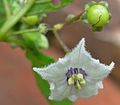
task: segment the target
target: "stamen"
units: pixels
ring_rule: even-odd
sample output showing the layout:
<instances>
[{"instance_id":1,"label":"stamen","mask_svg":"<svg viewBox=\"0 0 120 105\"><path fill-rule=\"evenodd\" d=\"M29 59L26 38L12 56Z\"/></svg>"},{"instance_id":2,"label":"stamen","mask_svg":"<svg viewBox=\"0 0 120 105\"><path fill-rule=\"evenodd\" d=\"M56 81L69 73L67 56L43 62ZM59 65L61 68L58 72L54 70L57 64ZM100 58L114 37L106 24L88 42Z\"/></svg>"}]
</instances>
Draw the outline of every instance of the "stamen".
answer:
<instances>
[{"instance_id":1,"label":"stamen","mask_svg":"<svg viewBox=\"0 0 120 105\"><path fill-rule=\"evenodd\" d=\"M67 70L69 71L66 73L67 79L68 86L69 85L74 85L75 88L80 90L85 84L86 83L85 78L87 75L85 71L81 68L75 68L69 67L71 68Z\"/></svg>"}]
</instances>

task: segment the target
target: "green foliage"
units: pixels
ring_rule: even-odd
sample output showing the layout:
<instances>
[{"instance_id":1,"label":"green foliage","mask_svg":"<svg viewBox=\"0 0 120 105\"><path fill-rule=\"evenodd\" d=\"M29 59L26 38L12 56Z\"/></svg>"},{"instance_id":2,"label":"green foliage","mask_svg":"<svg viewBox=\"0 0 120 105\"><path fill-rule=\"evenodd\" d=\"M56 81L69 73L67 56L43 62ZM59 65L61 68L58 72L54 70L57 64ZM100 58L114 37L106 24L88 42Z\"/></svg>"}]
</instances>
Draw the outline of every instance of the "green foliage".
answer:
<instances>
[{"instance_id":1,"label":"green foliage","mask_svg":"<svg viewBox=\"0 0 120 105\"><path fill-rule=\"evenodd\" d=\"M37 15L33 15L31 16L24 17L22 18L23 22L25 22L27 24L32 26L37 24L39 20L38 16Z\"/></svg>"},{"instance_id":2,"label":"green foliage","mask_svg":"<svg viewBox=\"0 0 120 105\"><path fill-rule=\"evenodd\" d=\"M0 28L2 26L5 21L5 19L3 18L1 19L0 20Z\"/></svg>"},{"instance_id":3,"label":"green foliage","mask_svg":"<svg viewBox=\"0 0 120 105\"><path fill-rule=\"evenodd\" d=\"M35 67L42 67L46 66L51 63L54 62L54 61L55 60L50 57L46 55L39 51L31 49L27 49L26 52L27 58L32 62L32 66Z\"/></svg>"},{"instance_id":4,"label":"green foliage","mask_svg":"<svg viewBox=\"0 0 120 105\"><path fill-rule=\"evenodd\" d=\"M44 47L44 49L49 47L48 41L45 35L44 35L39 32L28 32L23 34L22 33L23 38L23 42L25 46L26 44L26 47L32 48L36 48L36 50L39 49L43 49Z\"/></svg>"},{"instance_id":5,"label":"green foliage","mask_svg":"<svg viewBox=\"0 0 120 105\"><path fill-rule=\"evenodd\" d=\"M1 15L4 11L3 1L1 1L0 4L0 17Z\"/></svg>"},{"instance_id":6,"label":"green foliage","mask_svg":"<svg viewBox=\"0 0 120 105\"><path fill-rule=\"evenodd\" d=\"M51 0L36 0L36 3L35 4L30 10L27 14L28 15L38 14L42 14L46 13L53 12L62 8L71 3L73 0L61 0L61 3L58 5L54 5Z\"/></svg>"},{"instance_id":7,"label":"green foliage","mask_svg":"<svg viewBox=\"0 0 120 105\"><path fill-rule=\"evenodd\" d=\"M50 103L50 105L72 105L73 104L70 100L66 99L65 99L61 101L49 101Z\"/></svg>"},{"instance_id":8,"label":"green foliage","mask_svg":"<svg viewBox=\"0 0 120 105\"><path fill-rule=\"evenodd\" d=\"M34 0L29 0L25 1L15 0L6 0L9 5L7 5L9 9L8 10L8 11L4 9L5 7L4 0L1 0L0 5L0 41L3 41L8 42L14 45L15 47L18 46L25 50L27 58L31 61L33 67L44 67L54 62L54 59L42 53L41 49L47 49L49 46L48 40L46 36L45 37L46 32L47 34L48 28L46 24L38 23L41 22L47 15L47 14L58 10L63 8L74 1L75 0L60 0L60 3L56 5L54 4L53 4L52 0ZM102 1L102 2L97 3L93 1L85 5L85 11L82 15L80 19L87 23L88 23L92 26L94 31L100 31L107 22L109 22L110 18L110 14L108 10L108 6L107 2ZM40 89L42 93L47 99L50 94L50 92L49 85L47 81L42 79L37 73L34 73L38 86ZM50 104L51 105L72 105L72 102L67 99L65 99L61 101L56 101L48 100ZM57 28L61 28L62 24L56 24ZM74 16L70 16L67 21L69 22ZM10 13L8 16L5 14ZM30 31L32 29L35 31ZM97 13L94 12L97 10ZM102 13L102 17L100 17L101 15ZM71 21L74 22L74 20Z\"/></svg>"}]
</instances>

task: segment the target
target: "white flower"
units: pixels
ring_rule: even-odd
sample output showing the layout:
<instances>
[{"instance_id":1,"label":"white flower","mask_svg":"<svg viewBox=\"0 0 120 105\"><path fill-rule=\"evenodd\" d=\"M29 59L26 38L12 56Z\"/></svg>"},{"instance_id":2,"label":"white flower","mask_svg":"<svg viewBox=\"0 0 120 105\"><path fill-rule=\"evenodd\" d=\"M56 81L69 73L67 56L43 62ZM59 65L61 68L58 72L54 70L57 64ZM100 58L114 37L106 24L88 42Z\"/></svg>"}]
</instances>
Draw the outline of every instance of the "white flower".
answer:
<instances>
[{"instance_id":1,"label":"white flower","mask_svg":"<svg viewBox=\"0 0 120 105\"><path fill-rule=\"evenodd\" d=\"M57 62L50 65L46 67L42 68L33 68L33 70L37 72L39 74L46 80L50 83L50 86L51 94L49 97L49 99L54 100L61 100L65 98L69 98L70 100L74 101L80 97L83 98L87 98L91 96L96 95L98 94L98 90L103 88L102 80L110 73L114 66L114 65L113 61L110 65L105 65L99 62L99 60L97 60L91 57L91 56L85 49L85 39L83 38L77 46L78 47L74 48L72 52L68 54L63 58L60 58Z\"/></svg>"}]
</instances>

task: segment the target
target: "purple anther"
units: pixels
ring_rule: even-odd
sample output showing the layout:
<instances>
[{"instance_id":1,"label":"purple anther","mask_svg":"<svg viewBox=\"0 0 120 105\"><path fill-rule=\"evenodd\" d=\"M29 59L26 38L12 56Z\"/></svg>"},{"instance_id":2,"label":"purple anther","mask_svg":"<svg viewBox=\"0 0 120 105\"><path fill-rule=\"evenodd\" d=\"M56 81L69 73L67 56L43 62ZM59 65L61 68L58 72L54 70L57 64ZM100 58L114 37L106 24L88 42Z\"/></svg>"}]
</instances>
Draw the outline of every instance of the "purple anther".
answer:
<instances>
[{"instance_id":1,"label":"purple anther","mask_svg":"<svg viewBox=\"0 0 120 105\"><path fill-rule=\"evenodd\" d=\"M81 68L76 68L70 67L67 72L66 74L67 78L67 81L73 74L77 74L81 73L85 79L86 75L87 77L87 73L85 72L86 71Z\"/></svg>"}]
</instances>

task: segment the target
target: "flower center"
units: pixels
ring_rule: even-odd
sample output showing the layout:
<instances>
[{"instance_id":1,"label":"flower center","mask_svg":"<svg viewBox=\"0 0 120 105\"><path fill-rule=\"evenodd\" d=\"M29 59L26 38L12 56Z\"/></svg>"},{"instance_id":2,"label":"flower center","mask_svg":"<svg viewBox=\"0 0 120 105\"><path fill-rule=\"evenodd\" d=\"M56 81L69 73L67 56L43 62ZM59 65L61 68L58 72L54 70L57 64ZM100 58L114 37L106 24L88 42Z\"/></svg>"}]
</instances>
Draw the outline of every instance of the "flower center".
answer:
<instances>
[{"instance_id":1,"label":"flower center","mask_svg":"<svg viewBox=\"0 0 120 105\"><path fill-rule=\"evenodd\" d=\"M68 85L74 85L75 88L80 90L82 87L83 86L86 84L85 78L87 75L85 71L81 68L74 68L70 67L70 70L69 68L66 74L67 78L67 81Z\"/></svg>"}]
</instances>

